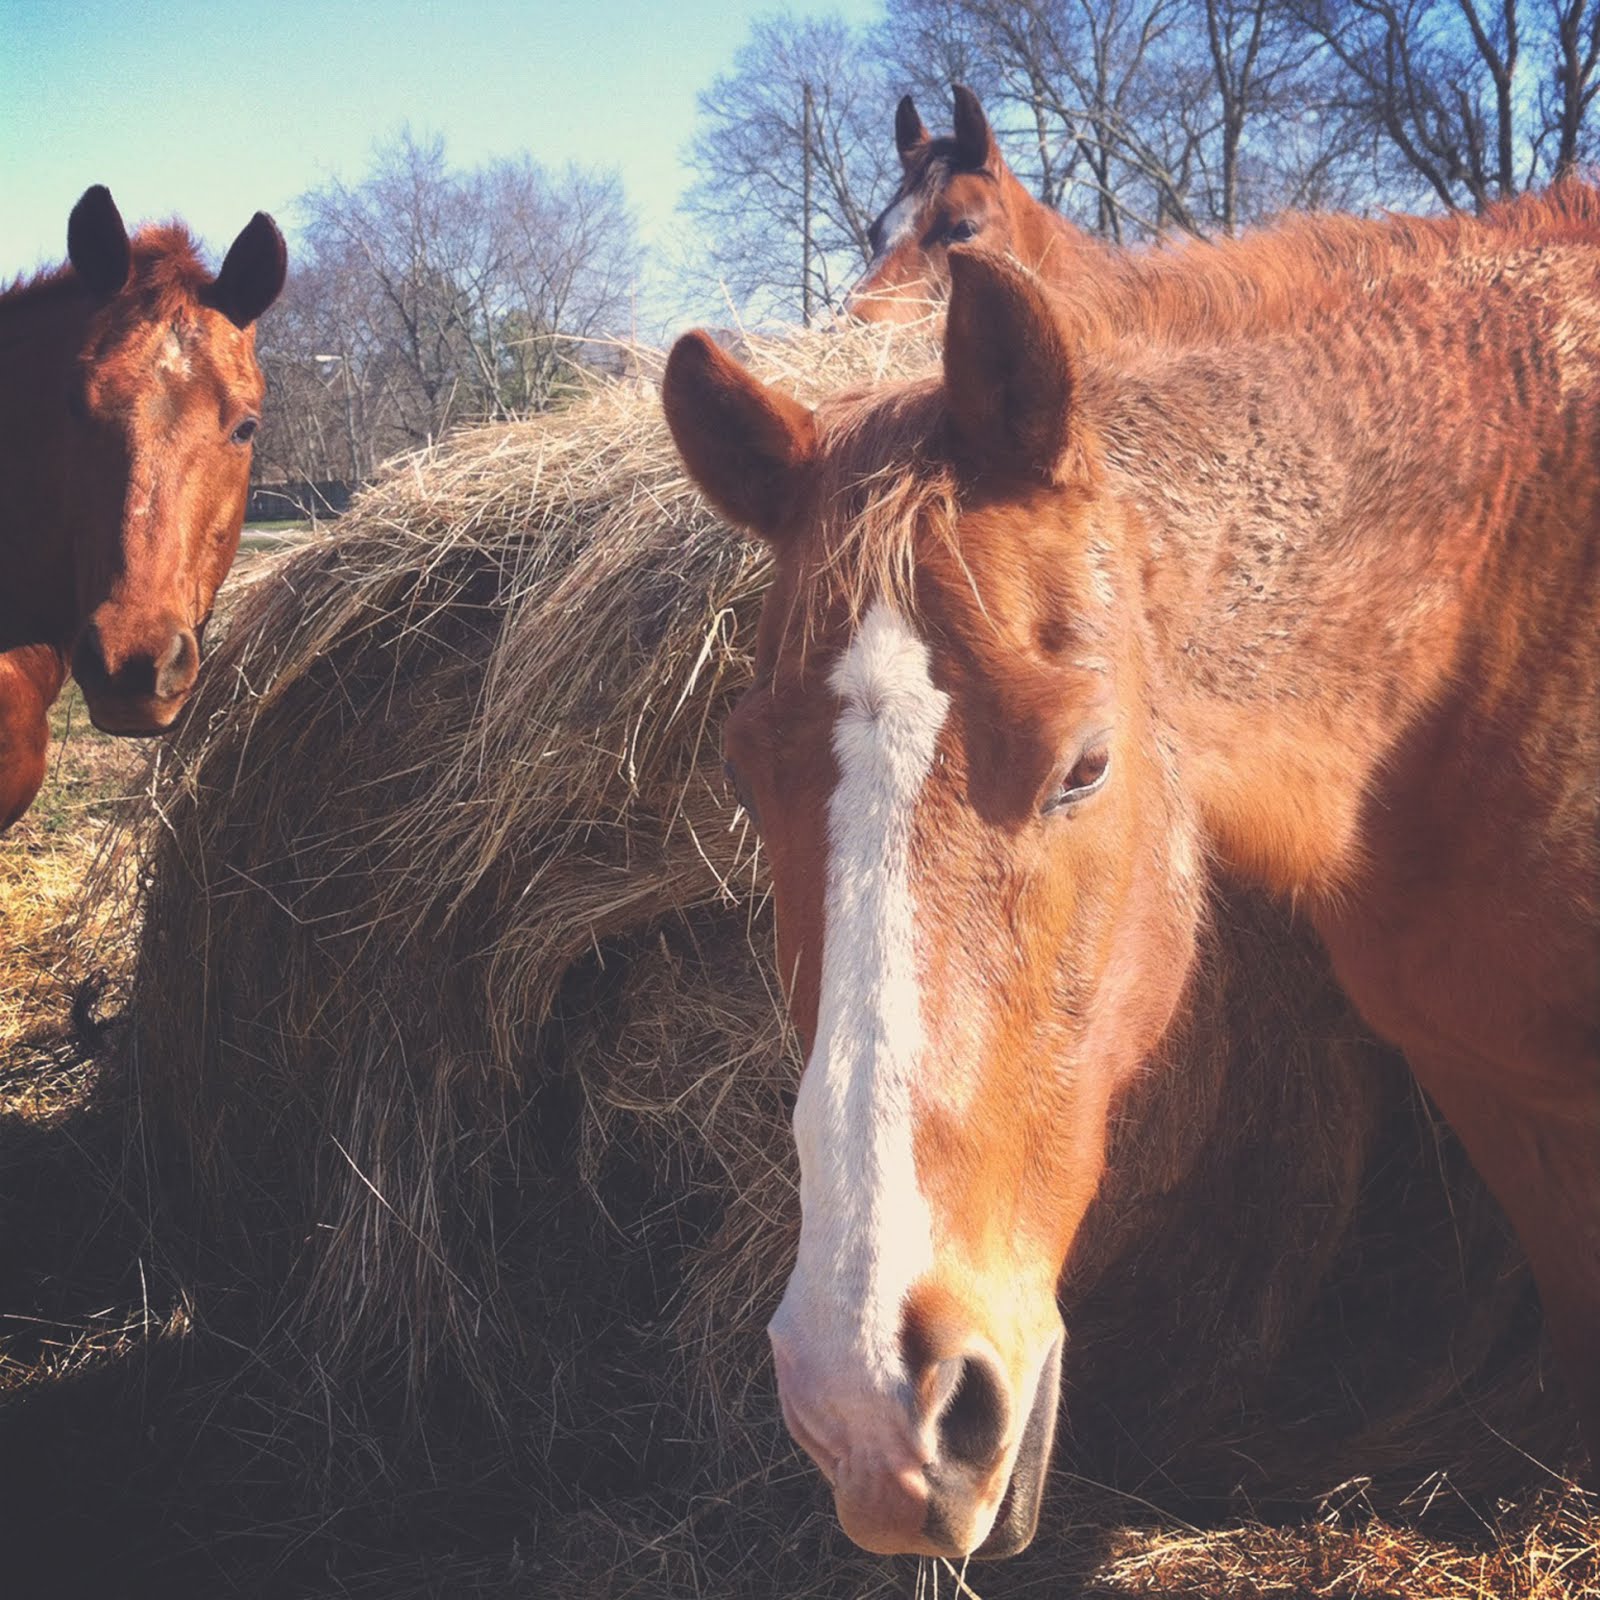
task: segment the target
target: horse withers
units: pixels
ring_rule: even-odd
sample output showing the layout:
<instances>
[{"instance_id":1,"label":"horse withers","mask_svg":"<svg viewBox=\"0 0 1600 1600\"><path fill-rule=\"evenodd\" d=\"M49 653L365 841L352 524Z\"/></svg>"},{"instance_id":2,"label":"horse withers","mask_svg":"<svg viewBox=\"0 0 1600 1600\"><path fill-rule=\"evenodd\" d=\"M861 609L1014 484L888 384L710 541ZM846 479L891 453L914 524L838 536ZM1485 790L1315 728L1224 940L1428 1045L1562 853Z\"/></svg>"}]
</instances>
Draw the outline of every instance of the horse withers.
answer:
<instances>
[{"instance_id":1,"label":"horse withers","mask_svg":"<svg viewBox=\"0 0 1600 1600\"><path fill-rule=\"evenodd\" d=\"M0 294L0 463L0 832L28 810L44 778L49 712L69 672L76 677L95 725L109 733L147 736L171 726L195 683L205 622L238 548L265 383L254 356L254 324L282 290L286 267L285 243L271 218L259 212L236 238L215 277L202 265L188 232L176 225L146 228L130 239L108 190L96 185L73 207L68 226L68 264Z\"/></svg>"},{"instance_id":2,"label":"horse withers","mask_svg":"<svg viewBox=\"0 0 1600 1600\"><path fill-rule=\"evenodd\" d=\"M941 309L949 286L948 250L969 243L1006 253L1051 281L1065 281L1073 272L1106 270L1112 251L1030 194L1006 163L978 98L963 85L954 85L954 134L935 138L928 133L909 94L897 104L894 135L902 169L902 183L868 232L874 257L846 298L845 313L859 321L904 324L926 319Z\"/></svg>"},{"instance_id":3,"label":"horse withers","mask_svg":"<svg viewBox=\"0 0 1600 1600\"><path fill-rule=\"evenodd\" d=\"M994 252L954 249L942 376L836 396L812 410L754 378L700 334L677 343L663 385L667 417L690 474L726 516L770 542L776 571L759 626L755 682L728 722L724 749L771 866L782 983L807 1056L794 1113L802 1219L798 1259L770 1329L785 1419L830 1480L845 1531L873 1551L1001 1555L1032 1538L1052 1440L1062 1328L1055 1286L1103 1170L1109 1114L1180 1008L1214 869L1288 895L1315 924L1349 993L1375 1030L1400 1046L1518 1230L1591 1454L1600 1440L1600 529L1600 196L1574 184L1475 220L1302 219L1253 238L1135 261L1062 299Z\"/></svg>"}]
</instances>

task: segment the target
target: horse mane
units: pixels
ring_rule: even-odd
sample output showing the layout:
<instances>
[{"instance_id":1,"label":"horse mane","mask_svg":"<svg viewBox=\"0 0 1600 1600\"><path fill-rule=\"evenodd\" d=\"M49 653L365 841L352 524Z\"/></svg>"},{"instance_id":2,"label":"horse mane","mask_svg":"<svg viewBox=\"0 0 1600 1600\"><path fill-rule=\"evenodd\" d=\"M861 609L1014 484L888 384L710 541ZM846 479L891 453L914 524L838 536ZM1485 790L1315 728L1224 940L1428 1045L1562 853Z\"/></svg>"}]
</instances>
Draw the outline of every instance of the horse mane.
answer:
<instances>
[{"instance_id":1,"label":"horse mane","mask_svg":"<svg viewBox=\"0 0 1600 1600\"><path fill-rule=\"evenodd\" d=\"M1352 292L1425 273L1451 259L1505 257L1546 245L1600 245L1600 189L1579 178L1564 178L1542 192L1495 203L1479 217L1459 212L1424 218L1391 214L1369 219L1340 214L1299 214L1235 238L1206 241L1189 238L1141 252L1109 252L1078 280L1049 286L1078 343L1089 350L1109 349L1129 339L1172 344L1221 340L1306 324L1322 313L1346 304Z\"/></svg>"},{"instance_id":2,"label":"horse mane","mask_svg":"<svg viewBox=\"0 0 1600 1600\"><path fill-rule=\"evenodd\" d=\"M907 158L908 164L902 183L904 193L920 192L936 186L945 175L965 174L988 177L996 181L995 174L985 167L960 160L958 144L954 137L946 135L932 138L916 148Z\"/></svg>"},{"instance_id":3,"label":"horse mane","mask_svg":"<svg viewBox=\"0 0 1600 1600\"><path fill-rule=\"evenodd\" d=\"M171 313L194 301L214 277L199 255L199 247L186 226L176 220L142 227L130 238L130 279L142 309L155 316ZM40 269L32 275L20 275L0 290L0 306L18 307L82 293L81 284L69 261Z\"/></svg>"},{"instance_id":4,"label":"horse mane","mask_svg":"<svg viewBox=\"0 0 1600 1600\"><path fill-rule=\"evenodd\" d=\"M1378 283L1421 274L1460 257L1503 257L1550 244L1600 245L1600 188L1569 178L1542 192L1493 205L1479 218L1456 213L1432 218L1299 215L1232 240L1199 241L1143 252L1105 252L1095 269L1074 285L1046 285L1081 346L1092 353L1134 341L1174 345L1252 336L1302 323ZM818 406L818 516L801 555L802 581L797 599L811 621L836 604L858 616L875 596L887 596L913 615L918 553L939 546L962 567L957 527L962 490L944 448L942 379L936 375L892 384L860 387L836 393Z\"/></svg>"}]
</instances>

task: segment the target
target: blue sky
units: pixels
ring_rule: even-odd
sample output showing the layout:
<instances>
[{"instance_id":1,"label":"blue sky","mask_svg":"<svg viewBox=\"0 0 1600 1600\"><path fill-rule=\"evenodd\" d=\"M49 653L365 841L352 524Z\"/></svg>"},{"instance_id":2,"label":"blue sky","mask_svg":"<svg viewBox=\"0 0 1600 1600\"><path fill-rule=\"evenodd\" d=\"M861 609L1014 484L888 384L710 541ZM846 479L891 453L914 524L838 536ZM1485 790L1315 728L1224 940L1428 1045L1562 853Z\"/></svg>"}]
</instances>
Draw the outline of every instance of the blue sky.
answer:
<instances>
[{"instance_id":1,"label":"blue sky","mask_svg":"<svg viewBox=\"0 0 1600 1600\"><path fill-rule=\"evenodd\" d=\"M649 241L664 241L688 176L679 159L694 129L695 94L730 64L753 19L781 7L714 0L524 0L282 0L232 7L213 0L0 0L0 280L64 256L66 213L89 183L107 182L129 222L178 214L218 253L257 208L273 212L293 237L294 197L327 176L359 177L374 145L409 120L417 131L443 134L452 162L462 166L525 150L541 163L617 167ZM877 13L877 0L794 1L797 14L834 12L862 22Z\"/></svg>"}]
</instances>

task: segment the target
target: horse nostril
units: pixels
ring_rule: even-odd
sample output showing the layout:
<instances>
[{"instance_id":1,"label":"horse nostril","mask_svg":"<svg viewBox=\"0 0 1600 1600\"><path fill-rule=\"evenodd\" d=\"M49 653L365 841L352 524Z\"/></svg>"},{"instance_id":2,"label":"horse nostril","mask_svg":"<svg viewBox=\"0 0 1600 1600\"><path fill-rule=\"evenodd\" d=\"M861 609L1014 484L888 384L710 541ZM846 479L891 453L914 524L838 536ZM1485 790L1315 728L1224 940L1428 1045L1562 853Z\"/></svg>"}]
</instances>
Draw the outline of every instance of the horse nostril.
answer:
<instances>
[{"instance_id":1,"label":"horse nostril","mask_svg":"<svg viewBox=\"0 0 1600 1600\"><path fill-rule=\"evenodd\" d=\"M152 642L149 634L119 639L109 648L98 623L87 622L73 650L72 671L87 695L128 700L152 697L168 701L185 693L194 681L199 665L199 647L194 631L186 627L169 623L165 643Z\"/></svg>"},{"instance_id":2,"label":"horse nostril","mask_svg":"<svg viewBox=\"0 0 1600 1600\"><path fill-rule=\"evenodd\" d=\"M109 676L105 662L98 628L91 622L83 630L73 652L71 666L73 675L82 687L90 691L104 686Z\"/></svg>"},{"instance_id":3,"label":"horse nostril","mask_svg":"<svg viewBox=\"0 0 1600 1600\"><path fill-rule=\"evenodd\" d=\"M960 1373L952 1393L937 1423L941 1461L984 1467L1000 1454L1008 1421L1008 1407L1002 1381L987 1359L970 1355L961 1361Z\"/></svg>"},{"instance_id":4,"label":"horse nostril","mask_svg":"<svg viewBox=\"0 0 1600 1600\"><path fill-rule=\"evenodd\" d=\"M157 664L154 688L157 697L168 698L186 689L193 678L198 662L198 650L195 635L186 628L177 633Z\"/></svg>"}]
</instances>

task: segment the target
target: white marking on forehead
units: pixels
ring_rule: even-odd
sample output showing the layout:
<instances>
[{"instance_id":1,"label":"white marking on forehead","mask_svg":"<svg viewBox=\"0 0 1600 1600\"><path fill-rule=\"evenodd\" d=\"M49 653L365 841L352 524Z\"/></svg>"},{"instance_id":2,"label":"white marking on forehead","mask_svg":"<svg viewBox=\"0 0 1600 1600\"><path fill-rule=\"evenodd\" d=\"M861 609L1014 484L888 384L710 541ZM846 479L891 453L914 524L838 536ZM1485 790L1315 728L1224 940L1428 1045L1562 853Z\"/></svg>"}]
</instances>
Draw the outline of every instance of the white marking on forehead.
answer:
<instances>
[{"instance_id":1,"label":"white marking on forehead","mask_svg":"<svg viewBox=\"0 0 1600 1600\"><path fill-rule=\"evenodd\" d=\"M934 1265L932 1218L914 1166L910 1088L924 1051L910 854L914 818L948 710L948 696L931 683L928 647L899 613L878 601L829 676L841 704L832 739L840 776L829 805L822 968L815 1042L801 1083L793 1118L801 1172L802 1231L795 1271L774 1324L832 1371L854 1372L880 1394L897 1392L902 1379L899 1333L906 1292Z\"/></svg>"},{"instance_id":2,"label":"white marking on forehead","mask_svg":"<svg viewBox=\"0 0 1600 1600\"><path fill-rule=\"evenodd\" d=\"M913 191L896 201L883 216L880 231L881 244L868 270L877 267L913 232L922 208L921 197Z\"/></svg>"},{"instance_id":3,"label":"white marking on forehead","mask_svg":"<svg viewBox=\"0 0 1600 1600\"><path fill-rule=\"evenodd\" d=\"M158 348L156 363L157 370L173 373L178 376L187 378L190 374L189 361L177 329L169 326Z\"/></svg>"}]
</instances>

